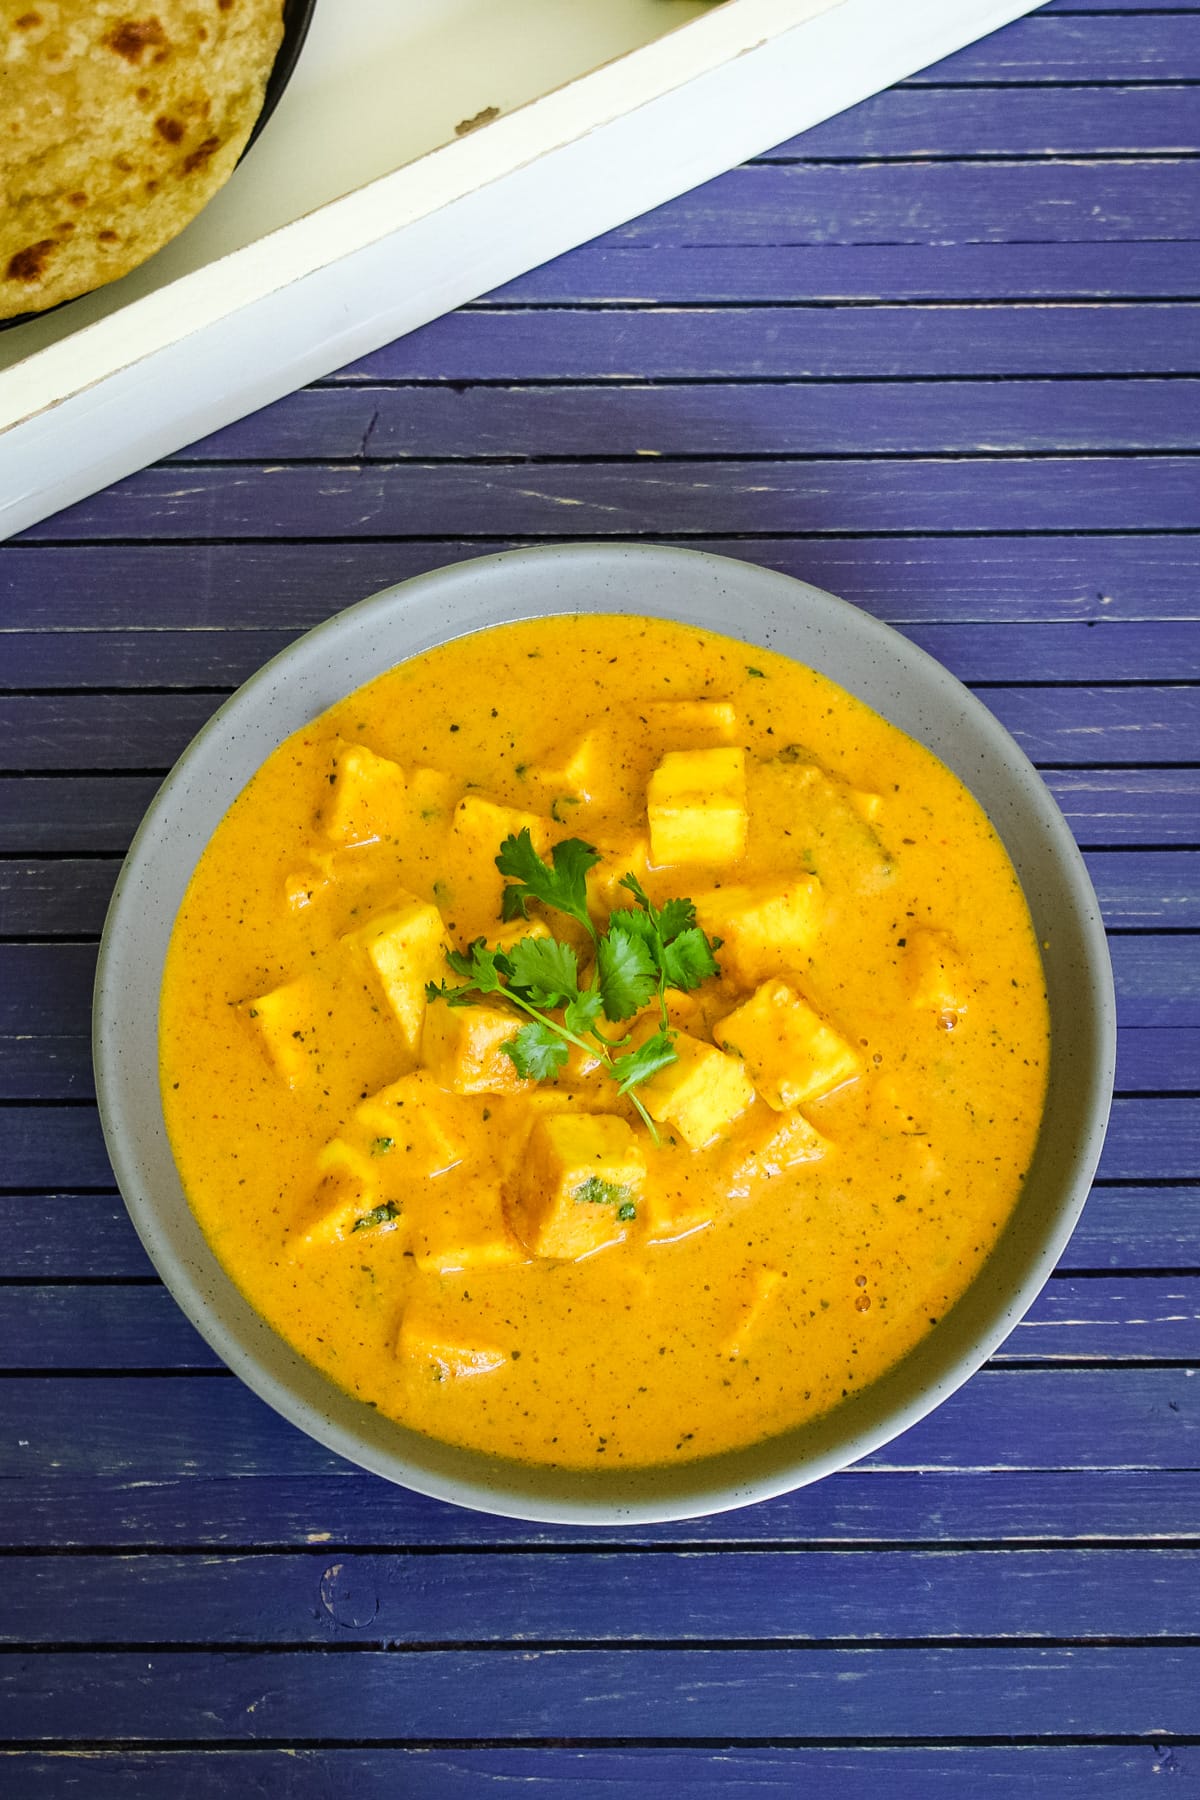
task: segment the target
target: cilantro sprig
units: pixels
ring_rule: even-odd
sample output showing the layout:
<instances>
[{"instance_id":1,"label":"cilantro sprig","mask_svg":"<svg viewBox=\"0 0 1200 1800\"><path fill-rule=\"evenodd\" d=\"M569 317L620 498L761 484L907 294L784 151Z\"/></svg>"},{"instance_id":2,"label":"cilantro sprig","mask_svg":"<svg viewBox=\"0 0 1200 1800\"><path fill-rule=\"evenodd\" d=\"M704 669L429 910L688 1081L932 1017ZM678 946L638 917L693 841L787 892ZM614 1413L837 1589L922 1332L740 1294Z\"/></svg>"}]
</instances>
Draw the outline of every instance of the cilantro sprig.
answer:
<instances>
[{"instance_id":1,"label":"cilantro sprig","mask_svg":"<svg viewBox=\"0 0 1200 1800\"><path fill-rule=\"evenodd\" d=\"M592 1056L632 1102L657 1144L657 1129L635 1089L678 1059L666 1001L668 989L690 991L720 972L714 954L720 940L710 940L697 923L693 902L675 898L656 908L633 873L620 880L634 902L613 912L603 933L592 919L587 904L587 874L601 859L593 847L576 838L554 844L548 864L536 851L528 827L503 842L495 864L506 879L502 900L503 920L528 919L530 900L563 914L587 930L595 954L587 981L581 981L577 953L571 944L552 936L528 936L505 950L477 937L465 952L448 950L446 960L461 984L428 983L427 999L461 1007L497 995L527 1017L503 1048L521 1077L541 1080L555 1077L566 1063L572 1044ZM655 1032L631 1049L632 1033L613 1038L599 1022L620 1026L658 999L660 1021Z\"/></svg>"}]
</instances>

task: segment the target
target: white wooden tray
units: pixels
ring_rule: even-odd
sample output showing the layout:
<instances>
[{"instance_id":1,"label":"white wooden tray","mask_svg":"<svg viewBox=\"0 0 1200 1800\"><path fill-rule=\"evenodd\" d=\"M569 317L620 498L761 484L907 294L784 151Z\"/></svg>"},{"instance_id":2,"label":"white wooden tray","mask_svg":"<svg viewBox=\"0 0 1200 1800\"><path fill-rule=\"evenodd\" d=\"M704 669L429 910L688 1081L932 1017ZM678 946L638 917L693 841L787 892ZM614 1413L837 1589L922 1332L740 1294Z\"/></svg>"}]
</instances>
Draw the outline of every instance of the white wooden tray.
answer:
<instances>
[{"instance_id":1,"label":"white wooden tray","mask_svg":"<svg viewBox=\"0 0 1200 1800\"><path fill-rule=\"evenodd\" d=\"M321 0L300 64L276 115L225 189L177 240L125 280L0 336L0 537L8 536L89 493L713 176L1033 9L1032 0L650 0Z\"/></svg>"}]
</instances>

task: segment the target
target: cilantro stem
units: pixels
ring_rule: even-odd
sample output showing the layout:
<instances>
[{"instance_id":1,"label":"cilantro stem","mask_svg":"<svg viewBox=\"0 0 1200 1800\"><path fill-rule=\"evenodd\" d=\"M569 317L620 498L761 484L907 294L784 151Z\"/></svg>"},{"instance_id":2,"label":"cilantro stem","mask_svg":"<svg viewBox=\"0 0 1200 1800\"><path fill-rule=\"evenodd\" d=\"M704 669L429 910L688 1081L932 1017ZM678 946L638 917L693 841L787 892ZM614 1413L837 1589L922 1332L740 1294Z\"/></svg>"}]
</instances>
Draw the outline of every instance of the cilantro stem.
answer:
<instances>
[{"instance_id":1,"label":"cilantro stem","mask_svg":"<svg viewBox=\"0 0 1200 1800\"><path fill-rule=\"evenodd\" d=\"M567 1027L554 1019L546 1012L538 1008L507 987L503 987L498 990L504 998L527 1013L531 1018L546 1026L559 1036L587 1053L591 1055L593 1047L584 1039L571 1032Z\"/></svg>"}]
</instances>

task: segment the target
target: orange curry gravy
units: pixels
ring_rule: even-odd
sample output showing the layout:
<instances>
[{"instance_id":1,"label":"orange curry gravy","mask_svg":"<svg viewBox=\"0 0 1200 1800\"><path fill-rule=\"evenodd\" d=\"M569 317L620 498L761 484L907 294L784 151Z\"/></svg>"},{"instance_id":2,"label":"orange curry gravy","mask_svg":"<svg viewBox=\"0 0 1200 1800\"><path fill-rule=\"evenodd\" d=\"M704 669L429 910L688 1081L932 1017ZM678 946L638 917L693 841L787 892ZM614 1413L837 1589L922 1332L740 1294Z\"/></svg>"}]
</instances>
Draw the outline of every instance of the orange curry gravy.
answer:
<instances>
[{"instance_id":1,"label":"orange curry gravy","mask_svg":"<svg viewBox=\"0 0 1200 1800\"><path fill-rule=\"evenodd\" d=\"M384 1413L439 1438L530 1461L583 1467L661 1464L753 1442L826 1410L876 1378L928 1332L975 1275L1014 1205L1037 1135L1048 1062L1048 1012L1032 925L1011 864L977 803L936 758L828 680L779 656L669 621L565 616L482 632L418 657L367 685L280 746L236 800L201 858L174 927L160 1009L161 1074L169 1135L190 1202L223 1265L272 1325L337 1383ZM492 1012L425 1001L425 981L450 976L440 945L500 935L499 842L525 824L541 853L572 836L602 852L588 889L596 921L630 900L618 878L632 869L656 903L689 896L720 947L721 976L670 1002L681 1061L639 1091L658 1120L658 1145L611 1079L577 1051L555 1084L520 1081ZM536 905L505 937L548 927L587 951L581 929Z\"/></svg>"}]
</instances>

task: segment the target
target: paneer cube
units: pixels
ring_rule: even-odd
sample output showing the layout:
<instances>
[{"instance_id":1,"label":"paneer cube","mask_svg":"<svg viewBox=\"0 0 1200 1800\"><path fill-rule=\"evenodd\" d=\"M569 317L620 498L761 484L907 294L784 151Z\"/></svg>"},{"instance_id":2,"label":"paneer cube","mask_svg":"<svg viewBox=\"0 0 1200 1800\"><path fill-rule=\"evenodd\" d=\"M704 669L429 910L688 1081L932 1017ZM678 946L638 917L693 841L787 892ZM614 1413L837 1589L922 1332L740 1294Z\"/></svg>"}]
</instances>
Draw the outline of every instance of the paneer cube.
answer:
<instances>
[{"instance_id":1,"label":"paneer cube","mask_svg":"<svg viewBox=\"0 0 1200 1800\"><path fill-rule=\"evenodd\" d=\"M772 1111L765 1114L757 1130L739 1147L730 1172L731 1191L744 1196L755 1183L775 1179L798 1167L821 1160L830 1149L829 1142L811 1124L798 1109L780 1114Z\"/></svg>"},{"instance_id":2,"label":"paneer cube","mask_svg":"<svg viewBox=\"0 0 1200 1800\"><path fill-rule=\"evenodd\" d=\"M774 972L803 961L819 932L824 902L820 884L814 877L799 875L786 882L751 886L733 885L702 894L696 900L697 920L708 935L722 938L717 959L723 974L741 985L749 985Z\"/></svg>"},{"instance_id":3,"label":"paneer cube","mask_svg":"<svg viewBox=\"0 0 1200 1800\"><path fill-rule=\"evenodd\" d=\"M528 1261L529 1256L513 1234L505 1218L499 1186L481 1179L436 1184L415 1196L411 1204L412 1248L418 1268L443 1274L474 1268L506 1266Z\"/></svg>"},{"instance_id":4,"label":"paneer cube","mask_svg":"<svg viewBox=\"0 0 1200 1800\"><path fill-rule=\"evenodd\" d=\"M303 911L320 899L329 888L333 878L333 852L306 855L284 878L284 900L289 912L296 913Z\"/></svg>"},{"instance_id":5,"label":"paneer cube","mask_svg":"<svg viewBox=\"0 0 1200 1800\"><path fill-rule=\"evenodd\" d=\"M327 839L343 849L372 843L394 835L403 828L407 810L406 779L401 766L360 744L350 744L338 737L334 743L328 776L329 790L324 796L319 816Z\"/></svg>"},{"instance_id":6,"label":"paneer cube","mask_svg":"<svg viewBox=\"0 0 1200 1800\"><path fill-rule=\"evenodd\" d=\"M914 1007L934 1011L943 1027L951 1028L967 1010L969 981L961 955L949 935L932 929L919 928L908 932L905 953L911 1001Z\"/></svg>"},{"instance_id":7,"label":"paneer cube","mask_svg":"<svg viewBox=\"0 0 1200 1800\"><path fill-rule=\"evenodd\" d=\"M540 815L495 802L474 793L467 793L459 802L453 815L453 830L457 840L491 863L499 852L502 844L509 836L518 835L522 829L529 829L535 850L545 855L553 830L552 822Z\"/></svg>"},{"instance_id":8,"label":"paneer cube","mask_svg":"<svg viewBox=\"0 0 1200 1800\"><path fill-rule=\"evenodd\" d=\"M457 777L433 768L421 767L413 770L409 778L407 794L410 817L428 825L442 820L448 825L461 783Z\"/></svg>"},{"instance_id":9,"label":"paneer cube","mask_svg":"<svg viewBox=\"0 0 1200 1800\"><path fill-rule=\"evenodd\" d=\"M712 1141L749 1107L754 1098L754 1087L739 1058L681 1032L675 1038L677 1060L637 1087L638 1095L649 1114L658 1122L674 1128L691 1148L700 1148Z\"/></svg>"},{"instance_id":10,"label":"paneer cube","mask_svg":"<svg viewBox=\"0 0 1200 1800\"><path fill-rule=\"evenodd\" d=\"M780 1271L770 1267L747 1265L732 1282L732 1318L721 1347L722 1354L735 1359L745 1354L772 1308L782 1277Z\"/></svg>"},{"instance_id":11,"label":"paneer cube","mask_svg":"<svg viewBox=\"0 0 1200 1800\"><path fill-rule=\"evenodd\" d=\"M719 1198L711 1184L690 1184L685 1180L675 1182L661 1169L656 1171L656 1178L648 1188L641 1212L645 1222L645 1236L647 1244L658 1245L677 1242L711 1226L717 1217Z\"/></svg>"},{"instance_id":12,"label":"paneer cube","mask_svg":"<svg viewBox=\"0 0 1200 1800\"><path fill-rule=\"evenodd\" d=\"M526 938L545 939L553 935L544 919L531 917L527 919L518 918L512 921L495 926L486 934L489 947L508 950Z\"/></svg>"},{"instance_id":13,"label":"paneer cube","mask_svg":"<svg viewBox=\"0 0 1200 1800\"><path fill-rule=\"evenodd\" d=\"M877 793L851 787L846 791L849 802L863 819L873 825L879 820L883 809L883 798Z\"/></svg>"},{"instance_id":14,"label":"paneer cube","mask_svg":"<svg viewBox=\"0 0 1200 1800\"><path fill-rule=\"evenodd\" d=\"M365 953L409 1050L415 1051L420 1039L426 1006L425 991L428 982L440 979L445 973L444 954L447 938L443 921L437 907L410 894L403 894L396 905L351 935L349 939Z\"/></svg>"},{"instance_id":15,"label":"paneer cube","mask_svg":"<svg viewBox=\"0 0 1200 1800\"><path fill-rule=\"evenodd\" d=\"M242 1009L248 1019L253 1021L267 1055L288 1087L295 1088L306 1078L316 1050L314 1019L318 1002L318 984L314 977L305 976L245 1003Z\"/></svg>"},{"instance_id":16,"label":"paneer cube","mask_svg":"<svg viewBox=\"0 0 1200 1800\"><path fill-rule=\"evenodd\" d=\"M578 1115L564 1112L540 1116L534 1125L524 1157L510 1194L509 1217L516 1234L535 1256L577 1261L624 1239L635 1216L645 1179L645 1156L629 1124L613 1115Z\"/></svg>"},{"instance_id":17,"label":"paneer cube","mask_svg":"<svg viewBox=\"0 0 1200 1800\"><path fill-rule=\"evenodd\" d=\"M748 771L749 838L747 860L751 867L778 870L790 865L819 876L832 894L876 893L885 888L893 878L893 864L872 823L880 809L879 796L851 787L805 757L799 746L793 746L794 757L785 753L773 760L753 763Z\"/></svg>"},{"instance_id":18,"label":"paneer cube","mask_svg":"<svg viewBox=\"0 0 1200 1800\"><path fill-rule=\"evenodd\" d=\"M753 996L714 1027L714 1038L742 1061L755 1088L771 1108L783 1112L825 1096L859 1074L859 1059L848 1043L787 984L777 979L762 983Z\"/></svg>"},{"instance_id":19,"label":"paneer cube","mask_svg":"<svg viewBox=\"0 0 1200 1800\"><path fill-rule=\"evenodd\" d=\"M438 1316L421 1307L409 1305L404 1312L397 1337L397 1355L413 1373L435 1382L472 1378L495 1372L510 1361L509 1354L494 1344L483 1341L465 1323Z\"/></svg>"},{"instance_id":20,"label":"paneer cube","mask_svg":"<svg viewBox=\"0 0 1200 1800\"><path fill-rule=\"evenodd\" d=\"M611 732L597 727L585 733L563 760L538 769L537 773L547 786L585 805L611 803L614 793L613 744Z\"/></svg>"},{"instance_id":21,"label":"paneer cube","mask_svg":"<svg viewBox=\"0 0 1200 1800\"><path fill-rule=\"evenodd\" d=\"M458 1166L474 1149L480 1128L473 1108L462 1098L445 1090L427 1071L418 1070L404 1076L357 1107L347 1134L363 1154L374 1158L389 1183L432 1180Z\"/></svg>"},{"instance_id":22,"label":"paneer cube","mask_svg":"<svg viewBox=\"0 0 1200 1800\"><path fill-rule=\"evenodd\" d=\"M620 885L625 874L632 874L644 884L650 872L650 850L648 837L641 834L630 834L624 837L598 841L595 846L602 859L587 874L588 907L607 913L631 902L631 894Z\"/></svg>"},{"instance_id":23,"label":"paneer cube","mask_svg":"<svg viewBox=\"0 0 1200 1800\"><path fill-rule=\"evenodd\" d=\"M668 752L650 778L646 794L651 860L656 867L696 863L717 867L736 861L744 851L747 827L745 753L739 746Z\"/></svg>"},{"instance_id":24,"label":"paneer cube","mask_svg":"<svg viewBox=\"0 0 1200 1800\"><path fill-rule=\"evenodd\" d=\"M341 1243L361 1232L381 1232L393 1237L398 1230L407 1238L408 1222L402 1201L383 1196L378 1170L369 1154L339 1138L326 1145L318 1159L318 1172L321 1177L311 1213L299 1233L299 1243L304 1250Z\"/></svg>"},{"instance_id":25,"label":"paneer cube","mask_svg":"<svg viewBox=\"0 0 1200 1800\"><path fill-rule=\"evenodd\" d=\"M649 702L637 708L639 720L644 721L654 739L685 749L734 743L738 735L739 723L736 707L730 700L686 700Z\"/></svg>"},{"instance_id":26,"label":"paneer cube","mask_svg":"<svg viewBox=\"0 0 1200 1800\"><path fill-rule=\"evenodd\" d=\"M452 1007L440 1001L427 1009L421 1049L422 1061L436 1082L456 1094L470 1095L524 1093L532 1084L519 1076L511 1058L505 1052L501 1045L514 1039L522 1023L513 1013L484 1005Z\"/></svg>"}]
</instances>

